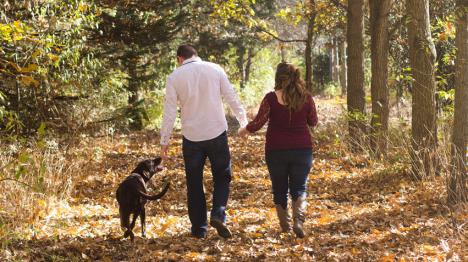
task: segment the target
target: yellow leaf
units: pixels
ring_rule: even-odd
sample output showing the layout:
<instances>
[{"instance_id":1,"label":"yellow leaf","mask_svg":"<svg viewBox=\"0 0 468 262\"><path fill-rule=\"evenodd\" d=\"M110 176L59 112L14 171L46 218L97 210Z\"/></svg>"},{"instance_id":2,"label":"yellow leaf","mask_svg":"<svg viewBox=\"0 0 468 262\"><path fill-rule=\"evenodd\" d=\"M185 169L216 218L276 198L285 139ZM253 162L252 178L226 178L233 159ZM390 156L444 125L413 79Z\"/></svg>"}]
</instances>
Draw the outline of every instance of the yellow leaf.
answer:
<instances>
[{"instance_id":1,"label":"yellow leaf","mask_svg":"<svg viewBox=\"0 0 468 262\"><path fill-rule=\"evenodd\" d=\"M37 87L38 85L39 87L39 82L32 77L31 76L21 75L20 78L20 82L24 84L24 85Z\"/></svg>"},{"instance_id":2,"label":"yellow leaf","mask_svg":"<svg viewBox=\"0 0 468 262\"><path fill-rule=\"evenodd\" d=\"M41 199L39 199L38 201L37 199L37 204L42 207L48 206L47 205L47 204L45 200Z\"/></svg>"},{"instance_id":3,"label":"yellow leaf","mask_svg":"<svg viewBox=\"0 0 468 262\"><path fill-rule=\"evenodd\" d=\"M83 12L87 11L88 7L86 4L81 4L79 5L79 9L82 13Z\"/></svg>"},{"instance_id":4,"label":"yellow leaf","mask_svg":"<svg viewBox=\"0 0 468 262\"><path fill-rule=\"evenodd\" d=\"M22 22L17 20L16 22L15 20L13 24L16 29L21 29L22 27Z\"/></svg>"},{"instance_id":5,"label":"yellow leaf","mask_svg":"<svg viewBox=\"0 0 468 262\"><path fill-rule=\"evenodd\" d=\"M118 153L123 154L125 153L127 148L125 144L122 144L118 146L117 151Z\"/></svg>"},{"instance_id":6,"label":"yellow leaf","mask_svg":"<svg viewBox=\"0 0 468 262\"><path fill-rule=\"evenodd\" d=\"M250 235L252 236L250 237L259 238L263 237L263 234L261 233L256 232L252 232Z\"/></svg>"},{"instance_id":7,"label":"yellow leaf","mask_svg":"<svg viewBox=\"0 0 468 262\"><path fill-rule=\"evenodd\" d=\"M41 50L37 49L39 50L34 51L32 55L31 54L32 58L36 58L41 54Z\"/></svg>"},{"instance_id":8,"label":"yellow leaf","mask_svg":"<svg viewBox=\"0 0 468 262\"><path fill-rule=\"evenodd\" d=\"M436 255L438 253L436 249L432 246L428 245L423 245L422 250L423 248L423 252L427 255Z\"/></svg>"},{"instance_id":9,"label":"yellow leaf","mask_svg":"<svg viewBox=\"0 0 468 262\"><path fill-rule=\"evenodd\" d=\"M186 254L185 257L190 260L202 260L203 256L200 253L196 252L190 252Z\"/></svg>"},{"instance_id":10,"label":"yellow leaf","mask_svg":"<svg viewBox=\"0 0 468 262\"><path fill-rule=\"evenodd\" d=\"M322 216L318 221L318 222L320 225L325 224L326 224L332 221L334 219L330 216L325 214L326 215L322 215Z\"/></svg>"},{"instance_id":11,"label":"yellow leaf","mask_svg":"<svg viewBox=\"0 0 468 262\"><path fill-rule=\"evenodd\" d=\"M164 233L170 226L178 221L178 218L176 217L169 217L167 220L161 227L158 231L157 233L160 235Z\"/></svg>"},{"instance_id":12,"label":"yellow leaf","mask_svg":"<svg viewBox=\"0 0 468 262\"><path fill-rule=\"evenodd\" d=\"M29 64L28 66L24 68L20 68L19 72L20 71L22 73L27 73L37 70L38 66L37 64Z\"/></svg>"},{"instance_id":13,"label":"yellow leaf","mask_svg":"<svg viewBox=\"0 0 468 262\"><path fill-rule=\"evenodd\" d=\"M379 261L382 262L393 262L395 257L395 255L393 254L389 254L387 255L386 255L380 258Z\"/></svg>"},{"instance_id":14,"label":"yellow leaf","mask_svg":"<svg viewBox=\"0 0 468 262\"><path fill-rule=\"evenodd\" d=\"M22 35L17 33L13 33L12 36L13 36L12 39L14 41L18 41L23 39L23 36Z\"/></svg>"},{"instance_id":15,"label":"yellow leaf","mask_svg":"<svg viewBox=\"0 0 468 262\"><path fill-rule=\"evenodd\" d=\"M47 54L50 60L53 60L51 61L56 62L59 58L59 57L53 54L49 53L50 54Z\"/></svg>"}]
</instances>

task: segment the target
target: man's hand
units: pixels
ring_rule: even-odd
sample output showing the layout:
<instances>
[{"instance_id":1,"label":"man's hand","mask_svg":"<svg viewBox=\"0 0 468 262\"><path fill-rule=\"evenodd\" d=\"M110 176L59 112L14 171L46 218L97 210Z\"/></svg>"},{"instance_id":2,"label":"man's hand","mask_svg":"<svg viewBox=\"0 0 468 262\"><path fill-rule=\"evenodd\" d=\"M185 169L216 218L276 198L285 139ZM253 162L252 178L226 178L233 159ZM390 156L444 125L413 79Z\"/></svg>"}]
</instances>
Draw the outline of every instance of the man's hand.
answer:
<instances>
[{"instance_id":1,"label":"man's hand","mask_svg":"<svg viewBox=\"0 0 468 262\"><path fill-rule=\"evenodd\" d=\"M166 161L168 157L168 151L169 145L161 145L161 156L163 164L165 161L166 163Z\"/></svg>"},{"instance_id":2,"label":"man's hand","mask_svg":"<svg viewBox=\"0 0 468 262\"><path fill-rule=\"evenodd\" d=\"M244 127L240 128L239 127L238 134L240 137L244 137L249 134L251 133Z\"/></svg>"}]
</instances>

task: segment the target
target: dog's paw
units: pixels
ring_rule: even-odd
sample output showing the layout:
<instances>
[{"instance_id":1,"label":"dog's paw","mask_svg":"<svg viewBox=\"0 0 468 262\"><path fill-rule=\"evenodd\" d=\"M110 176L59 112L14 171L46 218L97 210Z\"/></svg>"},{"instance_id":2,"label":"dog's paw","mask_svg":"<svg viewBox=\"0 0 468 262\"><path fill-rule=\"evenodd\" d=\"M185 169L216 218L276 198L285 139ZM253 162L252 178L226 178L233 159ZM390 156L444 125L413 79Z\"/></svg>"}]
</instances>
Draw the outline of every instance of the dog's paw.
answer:
<instances>
[{"instance_id":1,"label":"dog's paw","mask_svg":"<svg viewBox=\"0 0 468 262\"><path fill-rule=\"evenodd\" d=\"M125 231L124 236L124 238L130 237L133 242L134 237L134 233L130 230L126 230L128 231Z\"/></svg>"}]
</instances>

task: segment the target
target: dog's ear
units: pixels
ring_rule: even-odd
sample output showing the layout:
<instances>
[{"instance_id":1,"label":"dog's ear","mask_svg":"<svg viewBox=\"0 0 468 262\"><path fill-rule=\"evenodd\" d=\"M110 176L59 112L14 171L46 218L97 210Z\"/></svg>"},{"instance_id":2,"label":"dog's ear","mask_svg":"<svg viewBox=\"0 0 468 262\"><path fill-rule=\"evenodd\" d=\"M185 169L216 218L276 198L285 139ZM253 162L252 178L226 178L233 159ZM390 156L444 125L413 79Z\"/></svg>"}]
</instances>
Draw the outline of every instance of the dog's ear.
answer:
<instances>
[{"instance_id":1,"label":"dog's ear","mask_svg":"<svg viewBox=\"0 0 468 262\"><path fill-rule=\"evenodd\" d=\"M143 174L143 173L147 168L146 169L147 163L144 161L138 163L136 168L132 171L132 173Z\"/></svg>"},{"instance_id":2,"label":"dog's ear","mask_svg":"<svg viewBox=\"0 0 468 262\"><path fill-rule=\"evenodd\" d=\"M158 157L153 160L155 165L155 166L159 166L161 164L162 160L162 158L160 157Z\"/></svg>"}]
</instances>

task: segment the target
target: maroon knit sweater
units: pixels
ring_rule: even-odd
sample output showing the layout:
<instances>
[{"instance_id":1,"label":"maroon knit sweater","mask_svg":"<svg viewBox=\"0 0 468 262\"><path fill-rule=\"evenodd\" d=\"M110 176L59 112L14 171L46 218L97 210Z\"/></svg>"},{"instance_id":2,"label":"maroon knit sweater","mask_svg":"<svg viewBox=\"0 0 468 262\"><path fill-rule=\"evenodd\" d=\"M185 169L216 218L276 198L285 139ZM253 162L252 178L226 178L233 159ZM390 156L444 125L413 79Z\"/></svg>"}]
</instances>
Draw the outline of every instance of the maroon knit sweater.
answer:
<instances>
[{"instance_id":1,"label":"maroon knit sweater","mask_svg":"<svg viewBox=\"0 0 468 262\"><path fill-rule=\"evenodd\" d=\"M279 103L275 92L269 92L264 98L259 109L257 116L246 127L247 130L252 133L257 131L262 128L265 123L269 120L266 137L265 151L295 149L305 149L312 148L312 138L308 126L316 126L318 122L315 104L313 99L309 94L305 104L296 112L292 112L285 106Z\"/></svg>"}]
</instances>

